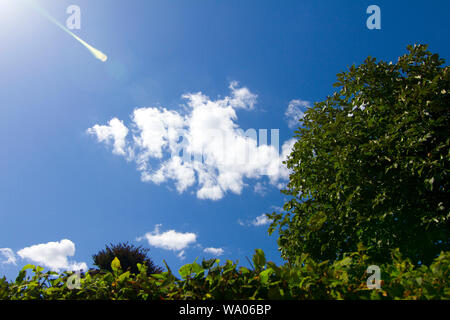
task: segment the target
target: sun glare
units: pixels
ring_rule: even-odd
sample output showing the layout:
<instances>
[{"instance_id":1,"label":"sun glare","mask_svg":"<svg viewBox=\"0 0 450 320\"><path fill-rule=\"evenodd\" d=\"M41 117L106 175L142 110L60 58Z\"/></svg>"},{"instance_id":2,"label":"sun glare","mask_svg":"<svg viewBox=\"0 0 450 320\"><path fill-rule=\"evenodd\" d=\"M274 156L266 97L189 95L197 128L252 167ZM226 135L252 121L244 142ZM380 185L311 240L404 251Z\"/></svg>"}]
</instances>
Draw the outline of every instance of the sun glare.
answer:
<instances>
[{"instance_id":1,"label":"sun glare","mask_svg":"<svg viewBox=\"0 0 450 320\"><path fill-rule=\"evenodd\" d=\"M0 25L3 21L8 20L15 20L18 16L21 10L20 11L21 5L21 1L19 0L0 0Z\"/></svg>"},{"instance_id":2,"label":"sun glare","mask_svg":"<svg viewBox=\"0 0 450 320\"><path fill-rule=\"evenodd\" d=\"M7 10L13 6L14 1L12 0L0 0L0 8L1 12L3 12Z\"/></svg>"}]
</instances>

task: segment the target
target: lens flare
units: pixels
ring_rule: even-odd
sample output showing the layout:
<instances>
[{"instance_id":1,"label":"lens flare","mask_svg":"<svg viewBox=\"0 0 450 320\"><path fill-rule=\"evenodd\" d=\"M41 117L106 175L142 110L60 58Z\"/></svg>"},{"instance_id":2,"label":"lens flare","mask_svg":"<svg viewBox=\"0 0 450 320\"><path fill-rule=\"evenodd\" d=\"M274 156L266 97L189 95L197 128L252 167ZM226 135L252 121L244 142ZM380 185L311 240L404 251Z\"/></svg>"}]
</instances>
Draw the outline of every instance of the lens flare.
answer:
<instances>
[{"instance_id":1,"label":"lens flare","mask_svg":"<svg viewBox=\"0 0 450 320\"><path fill-rule=\"evenodd\" d=\"M65 31L67 31L78 41L88 49L94 57L102 61L102 62L106 62L108 58L104 53L97 49L93 47L77 36L68 30Z\"/></svg>"},{"instance_id":2,"label":"lens flare","mask_svg":"<svg viewBox=\"0 0 450 320\"><path fill-rule=\"evenodd\" d=\"M46 18L75 39L79 42L90 51L93 56L103 62L106 62L108 58L104 53L90 45L72 32L59 22L55 19L46 11L35 3L34 1L30 0L28 0L27 3L31 4L33 8L34 8L39 12Z\"/></svg>"}]
</instances>

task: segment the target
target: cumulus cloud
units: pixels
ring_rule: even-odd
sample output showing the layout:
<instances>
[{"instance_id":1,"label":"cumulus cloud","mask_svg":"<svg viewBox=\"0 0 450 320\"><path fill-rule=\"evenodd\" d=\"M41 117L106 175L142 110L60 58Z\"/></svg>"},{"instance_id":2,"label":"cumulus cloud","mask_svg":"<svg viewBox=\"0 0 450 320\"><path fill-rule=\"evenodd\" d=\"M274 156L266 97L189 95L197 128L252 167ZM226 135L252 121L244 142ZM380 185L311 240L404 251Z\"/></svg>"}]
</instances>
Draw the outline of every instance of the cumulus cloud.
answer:
<instances>
[{"instance_id":1,"label":"cumulus cloud","mask_svg":"<svg viewBox=\"0 0 450 320\"><path fill-rule=\"evenodd\" d=\"M191 244L195 243L197 239L197 235L194 233L184 233L178 232L174 230L170 230L165 232L160 231L161 224L157 224L153 232L146 233L143 237L140 237L136 240L140 241L144 239L148 241L149 245L167 250L178 251L180 256L184 256L184 250Z\"/></svg>"},{"instance_id":2,"label":"cumulus cloud","mask_svg":"<svg viewBox=\"0 0 450 320\"><path fill-rule=\"evenodd\" d=\"M247 88L238 86L238 82L232 82L229 86L231 93L222 99L212 99L200 92L186 94L182 96L186 101L187 107L183 113L158 107L139 108L134 110L129 128L115 117L106 125L95 125L86 132L96 137L98 141L113 146L113 152L135 162L142 181L160 184L173 181L179 194L193 187L199 199L220 200L228 192L240 194L245 185L244 179L261 179L266 176L270 184L278 186L281 181L286 181L290 173L282 163L285 159L285 150L291 145L290 141L283 143L281 155L278 144L271 141L270 146L266 143L257 143L257 131L252 129L245 131L238 127L236 109L252 110L258 97Z\"/></svg>"},{"instance_id":3,"label":"cumulus cloud","mask_svg":"<svg viewBox=\"0 0 450 320\"><path fill-rule=\"evenodd\" d=\"M289 128L294 129L292 128L296 128L299 124L299 120L303 119L305 111L310 108L311 108L311 103L307 101L306 101L298 99L290 101L288 107L285 112L285 116L287 120Z\"/></svg>"},{"instance_id":4,"label":"cumulus cloud","mask_svg":"<svg viewBox=\"0 0 450 320\"><path fill-rule=\"evenodd\" d=\"M237 81L232 81L230 84L229 88L231 89L232 93L232 97L230 98L228 97L224 99L228 99L230 103L234 108L253 109L257 99L257 95L254 94L250 92L248 88L244 87L240 88L238 88L239 85Z\"/></svg>"},{"instance_id":5,"label":"cumulus cloud","mask_svg":"<svg viewBox=\"0 0 450 320\"><path fill-rule=\"evenodd\" d=\"M202 251L205 253L211 254L215 256L219 256L223 255L224 251L225 250L221 248L217 248L209 247L211 248L206 248Z\"/></svg>"},{"instance_id":6,"label":"cumulus cloud","mask_svg":"<svg viewBox=\"0 0 450 320\"><path fill-rule=\"evenodd\" d=\"M96 136L99 142L103 142L107 144L113 144L113 153L120 155L125 155L126 153L125 147L126 143L125 139L128 134L128 129L123 123L123 122L116 118L114 118L109 121L108 125L102 126L96 125L91 128L87 130L88 133Z\"/></svg>"},{"instance_id":7,"label":"cumulus cloud","mask_svg":"<svg viewBox=\"0 0 450 320\"><path fill-rule=\"evenodd\" d=\"M68 258L74 256L75 252L75 245L72 241L65 239L58 242L51 242L35 245L21 249L17 253L21 258L31 260L32 262L55 271L68 270L70 271L87 270L87 266L85 262L78 263L80 262L69 261Z\"/></svg>"},{"instance_id":8,"label":"cumulus cloud","mask_svg":"<svg viewBox=\"0 0 450 320\"><path fill-rule=\"evenodd\" d=\"M11 264L16 265L16 257L12 249L8 248L0 248L0 255L4 256L3 257L1 264Z\"/></svg>"}]
</instances>

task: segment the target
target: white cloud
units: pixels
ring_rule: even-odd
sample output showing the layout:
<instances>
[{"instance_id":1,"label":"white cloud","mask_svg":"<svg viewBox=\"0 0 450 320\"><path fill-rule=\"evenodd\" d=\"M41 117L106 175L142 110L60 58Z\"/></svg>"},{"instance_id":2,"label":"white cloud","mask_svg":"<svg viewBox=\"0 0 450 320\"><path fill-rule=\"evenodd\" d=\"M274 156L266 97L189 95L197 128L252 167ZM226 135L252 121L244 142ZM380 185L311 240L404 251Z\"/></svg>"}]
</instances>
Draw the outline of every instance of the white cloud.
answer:
<instances>
[{"instance_id":1,"label":"white cloud","mask_svg":"<svg viewBox=\"0 0 450 320\"><path fill-rule=\"evenodd\" d=\"M257 226L261 226L266 225L270 223L270 221L267 217L266 214L263 214L257 217L252 221L252 225Z\"/></svg>"},{"instance_id":2,"label":"white cloud","mask_svg":"<svg viewBox=\"0 0 450 320\"><path fill-rule=\"evenodd\" d=\"M259 182L257 182L254 187L254 192L262 196L266 195L267 191L268 191L266 187L263 183Z\"/></svg>"},{"instance_id":3,"label":"white cloud","mask_svg":"<svg viewBox=\"0 0 450 320\"><path fill-rule=\"evenodd\" d=\"M244 87L240 88L238 88L238 84L239 85L237 81L232 81L230 84L229 88L231 89L232 93L232 97L230 98L226 98L234 108L253 109L257 99L257 95L254 94L250 92L248 88Z\"/></svg>"},{"instance_id":4,"label":"white cloud","mask_svg":"<svg viewBox=\"0 0 450 320\"><path fill-rule=\"evenodd\" d=\"M128 127L124 126L123 122L117 119L118 118L114 118L109 121L109 124L104 126L96 125L91 128L87 130L88 133L96 136L99 142L103 142L107 144L113 144L113 153L120 155L125 155L126 153L125 147L126 143L125 140L128 133Z\"/></svg>"},{"instance_id":5,"label":"white cloud","mask_svg":"<svg viewBox=\"0 0 450 320\"><path fill-rule=\"evenodd\" d=\"M9 248L0 248L0 253L6 260L1 261L2 264L11 264L16 265L16 258L14 252Z\"/></svg>"},{"instance_id":6,"label":"white cloud","mask_svg":"<svg viewBox=\"0 0 450 320\"><path fill-rule=\"evenodd\" d=\"M311 108L311 103L303 100L297 99L298 100L294 100L290 101L287 110L285 111L285 115L287 119L289 128L294 129L292 128L296 128L299 124L299 119L303 119L305 111L310 108Z\"/></svg>"},{"instance_id":7,"label":"white cloud","mask_svg":"<svg viewBox=\"0 0 450 320\"><path fill-rule=\"evenodd\" d=\"M165 232L160 232L161 224L157 224L153 232L146 233L144 236L137 239L139 241L145 239L148 241L149 245L167 250L178 251L182 251L178 254L182 256L184 255L184 250L191 244L196 243L197 235L193 233L184 233L178 232L174 230L170 230Z\"/></svg>"},{"instance_id":8,"label":"white cloud","mask_svg":"<svg viewBox=\"0 0 450 320\"><path fill-rule=\"evenodd\" d=\"M267 225L271 223L271 221L267 218L266 214L263 214L259 216L252 220L245 222L240 219L238 219L238 224L242 226L253 226L257 227Z\"/></svg>"},{"instance_id":9,"label":"white cloud","mask_svg":"<svg viewBox=\"0 0 450 320\"><path fill-rule=\"evenodd\" d=\"M187 100L187 111L183 113L155 107L134 109L129 130L119 119L113 118L106 127L97 124L86 131L97 137L97 141L113 145L113 152L136 162L142 181L160 184L173 181L178 192L183 193L189 188L195 188L197 197L201 199L220 200L228 192L240 194L245 185L244 179L260 179L266 175L273 187L288 179L289 171L282 163L285 149L290 145L289 141L282 145L282 155L274 145L258 145L251 131L244 132L237 124L236 109L254 109L257 96L244 87L238 87L238 82L232 82L229 87L231 91L231 95L221 99L213 100L200 92L184 94L183 98ZM127 138L128 132L131 132L131 137Z\"/></svg>"},{"instance_id":10,"label":"white cloud","mask_svg":"<svg viewBox=\"0 0 450 320\"><path fill-rule=\"evenodd\" d=\"M186 258L185 253L185 251L184 250L180 251L177 255L177 256L180 260L184 260Z\"/></svg>"},{"instance_id":11,"label":"white cloud","mask_svg":"<svg viewBox=\"0 0 450 320\"><path fill-rule=\"evenodd\" d=\"M206 253L211 254L215 256L219 256L223 255L224 251L224 249L220 248L215 248L211 247L209 248L205 248L203 251Z\"/></svg>"},{"instance_id":12,"label":"white cloud","mask_svg":"<svg viewBox=\"0 0 450 320\"><path fill-rule=\"evenodd\" d=\"M284 212L284 211L283 207L279 206L272 205L271 208L272 210L280 212Z\"/></svg>"},{"instance_id":13,"label":"white cloud","mask_svg":"<svg viewBox=\"0 0 450 320\"><path fill-rule=\"evenodd\" d=\"M75 245L71 240L64 239L59 242L51 242L35 245L21 249L16 253L23 259L28 259L37 264L55 271L66 270L72 271L87 270L87 265L83 261L82 263L70 261L67 258L75 255Z\"/></svg>"}]
</instances>

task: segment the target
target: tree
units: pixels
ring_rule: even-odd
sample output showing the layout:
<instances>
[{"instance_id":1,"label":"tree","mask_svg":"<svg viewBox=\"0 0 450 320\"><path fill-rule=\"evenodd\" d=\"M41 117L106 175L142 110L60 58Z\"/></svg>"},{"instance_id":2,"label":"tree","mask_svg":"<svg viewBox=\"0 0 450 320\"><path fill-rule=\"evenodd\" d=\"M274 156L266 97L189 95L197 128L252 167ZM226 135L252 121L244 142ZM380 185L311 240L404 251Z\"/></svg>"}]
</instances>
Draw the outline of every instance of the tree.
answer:
<instances>
[{"instance_id":1,"label":"tree","mask_svg":"<svg viewBox=\"0 0 450 320\"><path fill-rule=\"evenodd\" d=\"M152 274L161 273L162 269L153 263L153 262L148 256L149 249L143 248L140 246L136 247L127 243L120 243L116 245L110 244L110 246L106 245L106 248L100 251L91 257L93 257L94 264L102 270L112 271L111 262L117 257L120 262L122 270L126 271L128 270L134 274L140 273L137 267L137 263L144 264L147 266L147 273Z\"/></svg>"},{"instance_id":2,"label":"tree","mask_svg":"<svg viewBox=\"0 0 450 320\"><path fill-rule=\"evenodd\" d=\"M397 63L388 63L369 57L359 67L351 66L348 71L337 74L337 92L307 111L296 133L297 140L292 152L285 163L291 171L290 180L283 193L290 196L282 211L267 215L274 221L269 228L270 235L277 229L279 234L278 242L281 253L285 259L293 260L304 252L319 260L335 259L343 256L343 252L356 251L359 243L366 246L371 257L380 263L389 260L391 248L399 248L404 255L416 263L430 263L442 250L449 251L449 158L450 154L449 91L449 68L437 54L430 53L426 45L408 46L408 53L399 58Z\"/></svg>"}]
</instances>

